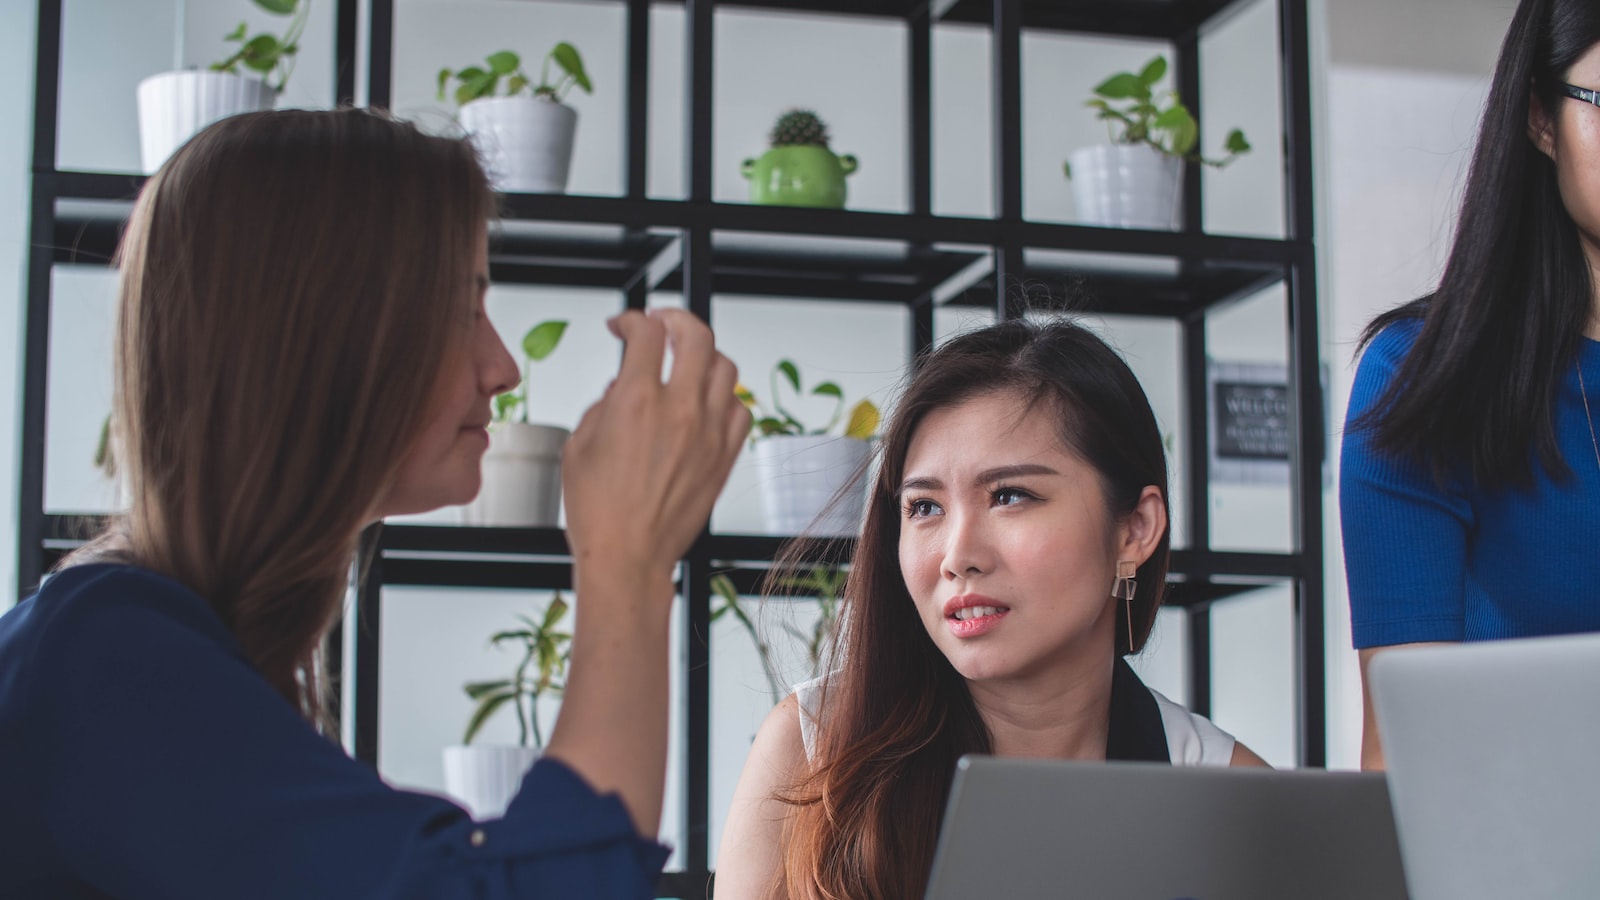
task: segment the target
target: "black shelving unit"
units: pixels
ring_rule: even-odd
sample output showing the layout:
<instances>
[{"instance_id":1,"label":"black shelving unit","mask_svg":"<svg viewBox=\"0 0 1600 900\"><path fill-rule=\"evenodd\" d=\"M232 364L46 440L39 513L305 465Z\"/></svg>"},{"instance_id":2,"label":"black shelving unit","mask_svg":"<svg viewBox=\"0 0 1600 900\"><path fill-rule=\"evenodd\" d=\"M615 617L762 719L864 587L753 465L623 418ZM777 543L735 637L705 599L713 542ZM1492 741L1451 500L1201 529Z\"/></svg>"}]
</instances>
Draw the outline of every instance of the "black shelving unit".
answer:
<instances>
[{"instance_id":1,"label":"black shelving unit","mask_svg":"<svg viewBox=\"0 0 1600 900\"><path fill-rule=\"evenodd\" d=\"M937 299L1017 315L1003 288L1020 282L1077 282L1092 311L1175 320L1180 325L1185 386L1189 548L1173 552L1171 601L1188 615L1191 708L1210 710L1210 607L1214 603L1273 582L1293 585L1296 625L1299 762L1318 767L1325 762L1321 459L1323 453L1313 238L1309 65L1305 0L1274 0L1278 14L1287 237L1271 239L1202 234L1199 166L1186 172L1184 230L1173 232L1109 229L1028 221L1022 215L1021 35L1027 28L1149 38L1170 42L1177 86L1198 116L1200 32L1241 0L685 0L686 195L679 201L646 196L650 0L616 0L626 11L624 195L617 197L508 195L489 261L496 282L613 288L635 309L654 291L681 292L689 309L710 322L714 292L900 304L910 310L909 348L913 354L932 345ZM897 19L906 23L910 209L905 213L779 208L715 202L712 198L713 26L716 6ZM1290 395L1294 421L1291 460L1294 551L1283 554L1210 550L1205 318L1208 311L1280 282L1286 285ZM29 591L48 566L86 533L76 517L43 514L45 404L52 265L109 260L141 177L56 170L62 0L40 0L21 462L19 588ZM352 716L357 757L376 763L382 588L393 585L547 588L571 586L565 535L555 530L389 525L367 535L373 561L358 591ZM704 897L709 874L711 685L709 573L722 570L750 591L783 542L781 538L707 533L688 551L679 572L688 647L684 672L683 869L664 876L661 896ZM993 39L995 217L981 219L932 214L932 28L937 21L986 24ZM339 0L336 16L336 97L353 101L358 41L365 45L369 105L387 106L391 95L395 0L371 0L366 33L358 33L357 0ZM1172 263L1153 275L1147 265L1120 271L1027 259L1036 250L1113 254ZM836 255L793 236L859 239L871 251Z\"/></svg>"}]
</instances>

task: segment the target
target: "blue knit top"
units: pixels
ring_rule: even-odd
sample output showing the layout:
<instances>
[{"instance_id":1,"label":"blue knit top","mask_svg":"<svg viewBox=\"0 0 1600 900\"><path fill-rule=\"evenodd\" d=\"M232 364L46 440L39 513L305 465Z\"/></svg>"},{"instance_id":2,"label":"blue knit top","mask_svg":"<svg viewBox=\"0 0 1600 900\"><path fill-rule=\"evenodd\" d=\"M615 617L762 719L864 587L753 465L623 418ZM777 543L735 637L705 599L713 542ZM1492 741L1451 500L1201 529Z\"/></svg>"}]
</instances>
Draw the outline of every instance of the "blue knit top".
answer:
<instances>
[{"instance_id":1,"label":"blue knit top","mask_svg":"<svg viewBox=\"0 0 1600 900\"><path fill-rule=\"evenodd\" d=\"M511 900L515 898L650 898L668 851L639 836L618 797L598 794L568 767L550 758L536 762L502 819L477 823L449 800L390 787L375 772L314 731L241 654L237 642L201 597L167 578L127 565L84 565L60 573L0 620L0 897L28 900L134 898L261 900Z\"/></svg>"},{"instance_id":2,"label":"blue knit top","mask_svg":"<svg viewBox=\"0 0 1600 900\"><path fill-rule=\"evenodd\" d=\"M1421 330L1421 320L1406 320L1389 326L1371 342L1360 361L1350 402L1341 460L1340 505L1354 644L1358 648L1428 641L1468 641L1600 630L1600 470L1577 374L1580 364L1596 433L1600 433L1600 342L1583 339L1577 365L1562 376L1555 401L1554 424L1560 452L1573 474L1557 481L1535 461L1531 488L1475 488L1465 476L1438 484L1424 467L1375 453L1369 431L1351 425L1381 398Z\"/></svg>"}]
</instances>

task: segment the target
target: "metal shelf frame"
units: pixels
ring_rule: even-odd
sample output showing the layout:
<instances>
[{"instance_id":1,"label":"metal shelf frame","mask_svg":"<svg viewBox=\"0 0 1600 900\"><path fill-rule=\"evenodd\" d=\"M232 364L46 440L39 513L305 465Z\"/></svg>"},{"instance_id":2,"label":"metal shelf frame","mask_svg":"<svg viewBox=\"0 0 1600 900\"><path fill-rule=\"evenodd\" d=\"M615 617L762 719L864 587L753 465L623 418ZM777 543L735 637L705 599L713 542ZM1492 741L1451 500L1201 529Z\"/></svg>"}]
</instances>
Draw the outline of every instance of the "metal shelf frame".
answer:
<instances>
[{"instance_id":1,"label":"metal shelf frame","mask_svg":"<svg viewBox=\"0 0 1600 900\"><path fill-rule=\"evenodd\" d=\"M1173 551L1172 601L1188 618L1191 708L1210 712L1210 604L1272 582L1292 584L1296 629L1298 744L1301 765L1325 764L1321 460L1323 456L1313 221L1307 0L1273 0L1278 14L1287 237L1270 239L1202 233L1198 165L1186 171L1183 229L1170 233L1027 221L1022 217L1021 35L1032 28L1170 40L1176 84L1198 116L1200 34L1251 0L669 0L685 9L685 197L671 201L646 196L650 0L616 0L626 7L624 194L617 197L507 194L490 258L494 281L588 286L619 291L630 308L643 308L650 291L681 291L690 310L709 322L716 292L905 304L912 314L907 338L913 358L934 344L933 310L940 303L989 306L1002 316L1020 315L1003 288L1023 280L1070 279L1082 285L1092 311L1168 318L1180 323L1188 453L1181 463L1192 494L1184 514L1192 548ZM906 23L909 210L903 213L765 207L712 200L713 46L717 8L745 8L898 19ZM93 529L94 518L44 514L45 420L53 265L109 263L142 176L56 169L63 0L39 0L19 505L19 590L32 591L42 573ZM1207 311L1281 281L1286 286L1290 393L1293 547L1290 553L1237 553L1210 550L1205 322ZM369 531L362 545L370 560L358 589L352 709L357 758L376 764L382 591L393 584L539 589L571 586L565 535L559 530L384 525ZM755 591L784 538L706 533L690 549L678 570L687 647L684 690L683 869L663 876L662 897L704 897L710 873L710 574L727 572L741 589ZM996 215L990 219L932 214L932 31L939 22L983 23L992 33ZM339 0L335 17L336 93L339 102L384 107L391 101L395 0ZM1077 270L1072 263L1028 263L1034 250L1123 255L1142 263L1125 271ZM836 255L815 247L815 237L873 242L883 253ZM357 60L365 56L367 97L356 97ZM357 9L369 6L363 31ZM1166 261L1154 275L1148 261Z\"/></svg>"}]
</instances>

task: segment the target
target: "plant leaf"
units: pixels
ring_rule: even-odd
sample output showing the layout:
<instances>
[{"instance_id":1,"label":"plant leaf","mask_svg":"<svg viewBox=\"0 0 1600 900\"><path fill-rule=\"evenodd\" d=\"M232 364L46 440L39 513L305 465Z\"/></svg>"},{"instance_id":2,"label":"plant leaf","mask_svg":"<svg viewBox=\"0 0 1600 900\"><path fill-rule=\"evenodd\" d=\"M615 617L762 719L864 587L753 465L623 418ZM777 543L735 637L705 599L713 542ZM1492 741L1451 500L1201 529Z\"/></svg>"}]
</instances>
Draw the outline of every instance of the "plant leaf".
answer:
<instances>
[{"instance_id":1,"label":"plant leaf","mask_svg":"<svg viewBox=\"0 0 1600 900\"><path fill-rule=\"evenodd\" d=\"M499 394L494 401L494 422L509 422L512 413L521 400L516 391Z\"/></svg>"},{"instance_id":2,"label":"plant leaf","mask_svg":"<svg viewBox=\"0 0 1600 900\"><path fill-rule=\"evenodd\" d=\"M554 596L546 610L541 628L542 631L546 631L555 626L568 611L569 606L558 591Z\"/></svg>"},{"instance_id":3,"label":"plant leaf","mask_svg":"<svg viewBox=\"0 0 1600 900\"><path fill-rule=\"evenodd\" d=\"M1164 76L1167 70L1167 62L1163 55L1157 55L1144 66L1137 78L1147 87L1152 86Z\"/></svg>"},{"instance_id":4,"label":"plant leaf","mask_svg":"<svg viewBox=\"0 0 1600 900\"><path fill-rule=\"evenodd\" d=\"M507 690L502 692L488 695L481 700L468 723L463 739L463 744L469 744L489 718L496 711L507 702L517 696L514 690Z\"/></svg>"},{"instance_id":5,"label":"plant leaf","mask_svg":"<svg viewBox=\"0 0 1600 900\"><path fill-rule=\"evenodd\" d=\"M492 646L509 641L519 641L530 642L536 639L537 635L532 630L506 630L494 634L490 639Z\"/></svg>"},{"instance_id":6,"label":"plant leaf","mask_svg":"<svg viewBox=\"0 0 1600 900\"><path fill-rule=\"evenodd\" d=\"M234 30L224 37L225 41L241 42L245 40L247 35L247 23L241 22Z\"/></svg>"},{"instance_id":7,"label":"plant leaf","mask_svg":"<svg viewBox=\"0 0 1600 900\"><path fill-rule=\"evenodd\" d=\"M521 74L514 74L507 80L506 96L516 96L529 85L529 80Z\"/></svg>"},{"instance_id":8,"label":"plant leaf","mask_svg":"<svg viewBox=\"0 0 1600 900\"><path fill-rule=\"evenodd\" d=\"M862 400L851 411L845 431L845 437L864 439L869 439L877 433L881 419L881 414L877 407L870 400Z\"/></svg>"},{"instance_id":9,"label":"plant leaf","mask_svg":"<svg viewBox=\"0 0 1600 900\"><path fill-rule=\"evenodd\" d=\"M508 75L516 71L520 65L520 58L516 53L509 51L501 51L487 56L487 62L491 71L499 75Z\"/></svg>"},{"instance_id":10,"label":"plant leaf","mask_svg":"<svg viewBox=\"0 0 1600 900\"><path fill-rule=\"evenodd\" d=\"M741 383L735 385L735 394L737 399L748 408L752 409L757 405L754 397L747 387Z\"/></svg>"},{"instance_id":11,"label":"plant leaf","mask_svg":"<svg viewBox=\"0 0 1600 900\"><path fill-rule=\"evenodd\" d=\"M467 683L464 687L465 693L474 700L480 700L487 695L496 691L509 689L512 685L511 680L501 680Z\"/></svg>"},{"instance_id":12,"label":"plant leaf","mask_svg":"<svg viewBox=\"0 0 1600 900\"><path fill-rule=\"evenodd\" d=\"M799 373L796 364L787 359L782 359L776 365L776 369L783 374L788 382L797 394L802 391Z\"/></svg>"},{"instance_id":13,"label":"plant leaf","mask_svg":"<svg viewBox=\"0 0 1600 900\"><path fill-rule=\"evenodd\" d=\"M1252 149L1251 146L1240 129L1235 128L1228 133L1225 142L1225 149L1231 154L1240 154L1248 152Z\"/></svg>"},{"instance_id":14,"label":"plant leaf","mask_svg":"<svg viewBox=\"0 0 1600 900\"><path fill-rule=\"evenodd\" d=\"M572 44L565 42L559 42L551 52L551 56L562 70L572 77L576 85L586 93L592 93L592 85L586 72L580 55Z\"/></svg>"},{"instance_id":15,"label":"plant leaf","mask_svg":"<svg viewBox=\"0 0 1600 900\"><path fill-rule=\"evenodd\" d=\"M1178 156L1186 156L1193 150L1198 140L1198 128L1192 117L1188 117L1185 110L1185 121L1172 130L1173 136L1172 152Z\"/></svg>"},{"instance_id":16,"label":"plant leaf","mask_svg":"<svg viewBox=\"0 0 1600 900\"><path fill-rule=\"evenodd\" d=\"M1193 123L1192 117L1186 108L1180 104L1173 106L1157 115L1154 121L1154 126L1159 129L1174 130L1181 128L1187 123Z\"/></svg>"},{"instance_id":17,"label":"plant leaf","mask_svg":"<svg viewBox=\"0 0 1600 900\"><path fill-rule=\"evenodd\" d=\"M533 361L540 361L546 358L558 345L568 325L565 320L551 320L536 325L523 337L522 346L525 354Z\"/></svg>"},{"instance_id":18,"label":"plant leaf","mask_svg":"<svg viewBox=\"0 0 1600 900\"><path fill-rule=\"evenodd\" d=\"M794 434L798 433L782 420L771 416L761 418L754 423L754 427L764 436Z\"/></svg>"},{"instance_id":19,"label":"plant leaf","mask_svg":"<svg viewBox=\"0 0 1600 900\"><path fill-rule=\"evenodd\" d=\"M1112 76L1094 88L1093 92L1107 99L1141 99L1149 96L1148 88L1134 75L1130 73L1119 73Z\"/></svg>"},{"instance_id":20,"label":"plant leaf","mask_svg":"<svg viewBox=\"0 0 1600 900\"><path fill-rule=\"evenodd\" d=\"M438 83L437 98L441 101L445 99L447 85L449 80L453 73L449 68L442 68L438 75Z\"/></svg>"},{"instance_id":21,"label":"plant leaf","mask_svg":"<svg viewBox=\"0 0 1600 900\"><path fill-rule=\"evenodd\" d=\"M262 9L278 15L289 15L294 13L299 0L254 0L255 4Z\"/></svg>"},{"instance_id":22,"label":"plant leaf","mask_svg":"<svg viewBox=\"0 0 1600 900\"><path fill-rule=\"evenodd\" d=\"M815 396L828 396L842 399L843 395L842 389L836 383L830 382L824 382L814 387L811 392Z\"/></svg>"}]
</instances>

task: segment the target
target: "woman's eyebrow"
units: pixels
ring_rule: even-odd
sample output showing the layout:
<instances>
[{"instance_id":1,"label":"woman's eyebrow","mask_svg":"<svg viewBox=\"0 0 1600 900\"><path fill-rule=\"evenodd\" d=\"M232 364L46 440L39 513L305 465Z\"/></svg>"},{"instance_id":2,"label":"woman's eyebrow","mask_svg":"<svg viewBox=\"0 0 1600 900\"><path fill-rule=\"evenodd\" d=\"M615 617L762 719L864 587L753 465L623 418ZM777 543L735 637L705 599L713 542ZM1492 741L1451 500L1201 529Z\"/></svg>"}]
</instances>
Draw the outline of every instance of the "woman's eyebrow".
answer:
<instances>
[{"instance_id":1,"label":"woman's eyebrow","mask_svg":"<svg viewBox=\"0 0 1600 900\"><path fill-rule=\"evenodd\" d=\"M1040 464L1014 464L987 469L980 473L974 481L978 484L988 484L1013 478L1035 475L1056 475L1060 474L1056 469Z\"/></svg>"}]
</instances>

